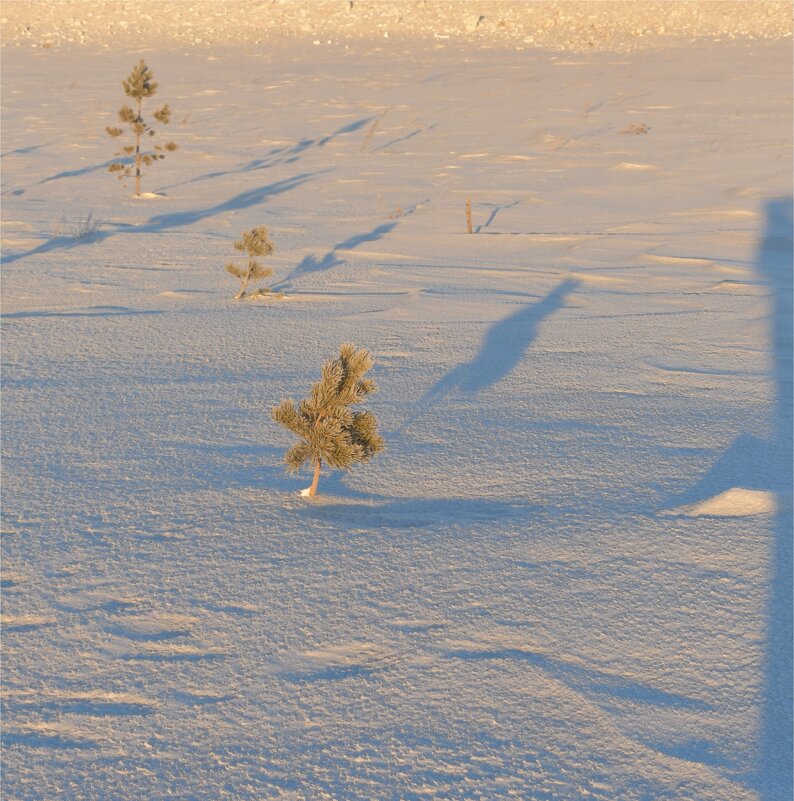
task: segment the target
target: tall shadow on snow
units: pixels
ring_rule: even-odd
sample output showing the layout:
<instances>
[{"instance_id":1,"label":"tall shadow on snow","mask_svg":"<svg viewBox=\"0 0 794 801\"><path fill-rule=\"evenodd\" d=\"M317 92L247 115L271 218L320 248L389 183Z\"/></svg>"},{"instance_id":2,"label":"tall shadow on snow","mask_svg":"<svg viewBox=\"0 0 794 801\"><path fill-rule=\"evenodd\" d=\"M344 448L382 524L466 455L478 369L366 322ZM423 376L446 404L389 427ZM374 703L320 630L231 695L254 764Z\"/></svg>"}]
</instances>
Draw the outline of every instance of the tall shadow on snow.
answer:
<instances>
[{"instance_id":1,"label":"tall shadow on snow","mask_svg":"<svg viewBox=\"0 0 794 801\"><path fill-rule=\"evenodd\" d=\"M188 184L228 175L238 174L271 168L282 164L293 163L298 160L303 152L312 147L322 147L340 136L357 131L375 118L371 115L341 127L331 134L313 139L306 138L299 140L294 146L274 148L267 152L263 158L255 159L231 170L210 172L200 175L188 180L160 187L161 190L171 189ZM113 163L133 164L135 159L128 157L109 159L104 162L75 169L62 171L33 183L28 187L1 193L21 195L29 188L41 185L53 181L80 176L108 168ZM47 145L39 145L26 148L21 148L1 154L0 158L10 155L31 152Z\"/></svg>"},{"instance_id":2,"label":"tall shadow on snow","mask_svg":"<svg viewBox=\"0 0 794 801\"><path fill-rule=\"evenodd\" d=\"M792 435L792 292L794 265L792 258L792 198L768 200L765 211L765 230L759 247L757 267L769 287L773 305L771 311L772 377L776 396L771 440L744 433L738 435L702 478L684 493L668 500L666 508L703 501L735 487L775 492L777 503L772 530L772 547L769 555L770 589L767 623L767 649L765 667L765 688L761 726L757 785L762 801L790 801L794 787L792 771L792 545Z\"/></svg>"},{"instance_id":3,"label":"tall shadow on snow","mask_svg":"<svg viewBox=\"0 0 794 801\"><path fill-rule=\"evenodd\" d=\"M164 186L163 190L174 188L184 185L208 180L223 176L247 173L271 168L283 164L290 164L296 162L304 152L314 147L321 148L339 137L359 130L374 119L373 115L366 117L344 125L332 133L321 137L301 139L290 147L281 147L273 148L261 158L254 159L234 169L205 173L185 181Z\"/></svg>"},{"instance_id":4,"label":"tall shadow on snow","mask_svg":"<svg viewBox=\"0 0 794 801\"><path fill-rule=\"evenodd\" d=\"M319 260L313 253L307 256L280 282L274 285L272 289L278 291L289 288L293 279L309 274L326 271L342 263L336 254L340 251L352 250L364 243L378 240L387 234L396 226L396 222L391 222L379 226L369 232L354 236L336 245Z\"/></svg>"},{"instance_id":5,"label":"tall shadow on snow","mask_svg":"<svg viewBox=\"0 0 794 801\"><path fill-rule=\"evenodd\" d=\"M522 308L505 318L493 324L484 337L480 350L470 362L458 366L436 383L420 400L414 413L401 426L400 431L425 413L454 390L475 394L494 385L504 378L519 364L530 344L537 338L539 324L565 305L566 298L579 284L578 280L568 279L562 282L540 301Z\"/></svg>"},{"instance_id":6,"label":"tall shadow on snow","mask_svg":"<svg viewBox=\"0 0 794 801\"><path fill-rule=\"evenodd\" d=\"M206 218L229 211L245 209L259 204L269 197L292 189L300 185L319 173L303 173L287 179L258 187L241 193L222 203L203 209L157 215L151 218L142 226L135 229L137 231L151 232L167 230L192 224Z\"/></svg>"},{"instance_id":7,"label":"tall shadow on snow","mask_svg":"<svg viewBox=\"0 0 794 801\"><path fill-rule=\"evenodd\" d=\"M221 203L206 208L161 214L150 217L148 221L138 226L120 226L113 230L99 230L83 238L76 239L72 236L57 236L30 250L14 254L4 255L2 261L7 264L32 256L58 249L66 250L106 240L118 233L133 234L162 232L190 225L209 217L229 211L240 210L258 205L270 197L290 190L304 183L320 173L316 172L299 174L288 179L261 186L238 194Z\"/></svg>"},{"instance_id":8,"label":"tall shadow on snow","mask_svg":"<svg viewBox=\"0 0 794 801\"><path fill-rule=\"evenodd\" d=\"M794 276L792 198L770 200L766 207L766 228L759 252L758 268L772 290L773 306L771 325L773 356L773 373L776 389L776 397L774 438L766 452L766 459L778 468L769 486L777 491L778 508L775 517L771 558L771 582L768 613L765 693L762 723L759 788L763 801L789 801L794 791L794 777L792 759L792 610L792 483L794 476L792 465L792 392L794 388L792 377L792 293Z\"/></svg>"}]
</instances>

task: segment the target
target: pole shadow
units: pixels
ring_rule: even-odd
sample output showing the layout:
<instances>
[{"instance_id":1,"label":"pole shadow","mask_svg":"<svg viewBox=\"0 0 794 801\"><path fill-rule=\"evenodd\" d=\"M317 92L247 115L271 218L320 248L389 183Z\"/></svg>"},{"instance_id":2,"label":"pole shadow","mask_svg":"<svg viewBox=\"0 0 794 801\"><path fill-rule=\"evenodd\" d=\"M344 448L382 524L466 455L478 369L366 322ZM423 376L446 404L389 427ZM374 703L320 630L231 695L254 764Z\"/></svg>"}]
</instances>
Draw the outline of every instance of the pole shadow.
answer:
<instances>
[{"instance_id":1,"label":"pole shadow","mask_svg":"<svg viewBox=\"0 0 794 801\"><path fill-rule=\"evenodd\" d=\"M794 265L792 258L792 198L769 199L765 208L765 227L757 255L757 269L769 288L772 301L770 324L772 367L770 377L776 389L771 438L766 439L745 433L739 434L700 479L686 491L667 499L664 509L706 500L735 487L775 492L776 510L772 519L769 564L769 598L766 619L767 629L764 686L760 731L759 760L756 782L761 801L790 801L794 788L792 757L792 582L792 442L794 431L792 424L792 292Z\"/></svg>"},{"instance_id":2,"label":"pole shadow","mask_svg":"<svg viewBox=\"0 0 794 801\"><path fill-rule=\"evenodd\" d=\"M766 225L758 256L758 270L772 290L771 334L773 357L773 378L776 390L776 398L772 454L767 453L767 460L776 462L777 511L774 520L768 617L765 692L761 731L761 747L759 771L759 790L763 801L790 801L794 792L794 774L792 756L792 626L792 482L794 478L792 467L792 392L794 385L792 378L792 280L794 272L792 253L792 197L768 200L765 211Z\"/></svg>"}]
</instances>

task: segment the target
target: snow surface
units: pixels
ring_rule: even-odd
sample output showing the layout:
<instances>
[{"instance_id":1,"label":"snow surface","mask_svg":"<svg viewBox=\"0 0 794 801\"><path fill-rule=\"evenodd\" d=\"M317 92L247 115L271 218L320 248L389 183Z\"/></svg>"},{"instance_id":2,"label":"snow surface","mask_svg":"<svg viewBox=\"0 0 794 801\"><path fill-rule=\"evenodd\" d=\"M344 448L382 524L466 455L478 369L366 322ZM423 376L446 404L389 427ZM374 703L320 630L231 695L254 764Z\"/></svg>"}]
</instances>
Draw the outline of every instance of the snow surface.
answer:
<instances>
[{"instance_id":1,"label":"snow surface","mask_svg":"<svg viewBox=\"0 0 794 801\"><path fill-rule=\"evenodd\" d=\"M8 799L698 799L784 799L791 791L791 43L715 44L622 55L493 50L446 42L326 45L297 40L261 48L5 49L3 67L3 796ZM269 421L269 409L284 397L301 397L344 340L372 349L379 390L369 405L380 419L388 450L369 465L344 475L323 473L316 500L298 497L307 476L286 476L280 461L291 437ZM115 146L103 132L122 100L120 82L141 54L154 70L180 150L145 174L143 200L106 172ZM283 299L233 303L236 285L222 269L241 230L267 224L278 250L270 260ZM739 489L775 497L775 506L736 516L669 514ZM471 198L476 234L465 234L465 199Z\"/></svg>"},{"instance_id":2,"label":"snow surface","mask_svg":"<svg viewBox=\"0 0 794 801\"><path fill-rule=\"evenodd\" d=\"M759 490L749 490L735 487L721 493L714 497L682 509L683 514L700 515L729 516L742 516L764 514L773 514L776 510L776 496L774 492Z\"/></svg>"}]
</instances>

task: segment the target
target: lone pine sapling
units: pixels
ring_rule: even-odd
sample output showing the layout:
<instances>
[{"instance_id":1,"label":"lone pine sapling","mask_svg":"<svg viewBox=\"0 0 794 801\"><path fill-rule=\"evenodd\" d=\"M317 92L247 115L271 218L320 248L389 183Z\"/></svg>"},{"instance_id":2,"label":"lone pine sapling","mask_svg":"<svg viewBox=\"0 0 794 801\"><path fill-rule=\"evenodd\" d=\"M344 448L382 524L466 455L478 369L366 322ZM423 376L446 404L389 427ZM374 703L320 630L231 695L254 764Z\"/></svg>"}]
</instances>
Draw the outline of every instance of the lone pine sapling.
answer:
<instances>
[{"instance_id":1,"label":"lone pine sapling","mask_svg":"<svg viewBox=\"0 0 794 801\"><path fill-rule=\"evenodd\" d=\"M240 290L234 299L240 299L246 295L246 290L250 282L259 280L273 274L273 270L260 264L255 257L268 256L274 252L274 245L264 225L242 233L242 239L234 242L233 246L236 250L247 252L249 258L247 264L243 266L230 262L225 265L226 271L241 280ZM263 295L270 293L270 289L265 287L257 290L255 294Z\"/></svg>"},{"instance_id":2,"label":"lone pine sapling","mask_svg":"<svg viewBox=\"0 0 794 801\"><path fill-rule=\"evenodd\" d=\"M170 152L175 151L179 146L173 142L154 146L154 150L145 152L141 150L141 141L144 136L154 136L155 132L142 116L142 108L143 100L152 96L156 93L158 85L153 79L153 73L142 59L134 68L127 79L121 82L126 95L135 101L135 107L124 104L118 113L120 123L128 126L134 137L134 145L123 146L116 156L134 156L133 166L123 162L114 162L109 167L110 172L118 172L120 180L132 175L134 165L135 183L135 195L140 197L141 164L150 165L156 161L165 158L165 151ZM169 123L171 112L169 106L166 104L153 113L154 119L163 124ZM121 136L124 132L123 128L108 126L105 131L113 138Z\"/></svg>"},{"instance_id":3,"label":"lone pine sapling","mask_svg":"<svg viewBox=\"0 0 794 801\"><path fill-rule=\"evenodd\" d=\"M360 402L376 389L375 381L362 377L373 365L373 360L368 351L347 342L341 346L339 357L328 361L323 367L321 379L312 386L310 395L296 406L292 399L285 400L272 410L272 418L302 440L286 451L285 460L289 472L295 473L308 461L314 469L312 485L300 493L312 498L316 493L322 463L337 469L349 469L355 462L367 462L384 448L384 442L378 433L378 422L370 411L356 412L349 407Z\"/></svg>"}]
</instances>

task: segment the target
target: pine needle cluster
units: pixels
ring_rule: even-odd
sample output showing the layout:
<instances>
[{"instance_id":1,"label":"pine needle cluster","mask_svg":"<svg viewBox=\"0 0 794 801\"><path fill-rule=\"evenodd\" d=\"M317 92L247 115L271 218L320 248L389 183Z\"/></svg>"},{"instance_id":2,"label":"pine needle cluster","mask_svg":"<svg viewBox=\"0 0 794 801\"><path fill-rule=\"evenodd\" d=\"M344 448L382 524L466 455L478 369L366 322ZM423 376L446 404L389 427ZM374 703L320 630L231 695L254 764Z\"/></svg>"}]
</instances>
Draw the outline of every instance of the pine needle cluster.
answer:
<instances>
[{"instance_id":1,"label":"pine needle cluster","mask_svg":"<svg viewBox=\"0 0 794 801\"><path fill-rule=\"evenodd\" d=\"M297 404L291 399L285 400L272 410L272 418L301 439L285 453L285 462L289 472L296 473L308 460L315 468L314 480L308 494L315 495L321 465L323 462L336 469L349 469L354 463L367 461L384 449L384 440L379 436L377 418L369 411L352 411L350 406L361 402L376 389L375 381L363 376L373 365L373 360L368 351L348 343L341 345L339 357L328 361L323 367L321 379L312 386L309 397Z\"/></svg>"},{"instance_id":2,"label":"pine needle cluster","mask_svg":"<svg viewBox=\"0 0 794 801\"><path fill-rule=\"evenodd\" d=\"M226 271L241 281L240 290L234 299L239 299L245 296L247 287L250 283L272 275L273 270L259 263L255 258L270 255L274 252L274 245L264 225L242 233L242 238L232 244L235 249L242 252L247 252L249 258L247 264L242 266L229 261L225 266ZM255 294L266 294L270 292L270 288L259 288Z\"/></svg>"},{"instance_id":3,"label":"pine needle cluster","mask_svg":"<svg viewBox=\"0 0 794 801\"><path fill-rule=\"evenodd\" d=\"M164 159L166 152L172 152L179 148L173 141L162 145L155 145L153 151L141 151L141 141L144 136L154 136L156 132L142 117L142 106L143 100L152 96L157 92L158 85L153 79L153 74L142 58L122 84L126 95L136 101L135 108L125 104L118 112L119 121L128 127L134 138L134 145L123 146L115 155L120 156L134 156L133 165L123 162L115 162L109 165L109 172L118 173L119 180L133 175L133 166L136 183L136 195L140 197L141 164L148 166L156 161ZM161 125L170 123L171 111L167 103L152 114ZM113 138L120 137L124 132L124 128L109 125L105 131Z\"/></svg>"}]
</instances>

